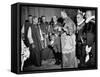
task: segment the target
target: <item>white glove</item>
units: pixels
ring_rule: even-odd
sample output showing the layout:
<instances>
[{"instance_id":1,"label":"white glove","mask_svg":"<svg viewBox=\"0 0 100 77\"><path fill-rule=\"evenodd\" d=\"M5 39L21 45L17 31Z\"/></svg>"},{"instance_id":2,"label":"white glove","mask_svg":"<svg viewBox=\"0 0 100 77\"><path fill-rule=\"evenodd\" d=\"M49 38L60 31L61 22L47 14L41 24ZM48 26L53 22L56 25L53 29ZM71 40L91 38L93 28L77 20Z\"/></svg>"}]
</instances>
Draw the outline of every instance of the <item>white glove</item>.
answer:
<instances>
[{"instance_id":1,"label":"white glove","mask_svg":"<svg viewBox=\"0 0 100 77\"><path fill-rule=\"evenodd\" d=\"M86 52L87 54L91 51L92 47L88 47L88 45L86 45Z\"/></svg>"},{"instance_id":2,"label":"white glove","mask_svg":"<svg viewBox=\"0 0 100 77\"><path fill-rule=\"evenodd\" d=\"M86 63L89 59L89 52L91 51L92 47L88 47L88 45L86 45L86 53L87 55L85 61Z\"/></svg>"},{"instance_id":3,"label":"white glove","mask_svg":"<svg viewBox=\"0 0 100 77\"><path fill-rule=\"evenodd\" d=\"M86 63L89 59L89 55L87 55L85 61Z\"/></svg>"}]
</instances>

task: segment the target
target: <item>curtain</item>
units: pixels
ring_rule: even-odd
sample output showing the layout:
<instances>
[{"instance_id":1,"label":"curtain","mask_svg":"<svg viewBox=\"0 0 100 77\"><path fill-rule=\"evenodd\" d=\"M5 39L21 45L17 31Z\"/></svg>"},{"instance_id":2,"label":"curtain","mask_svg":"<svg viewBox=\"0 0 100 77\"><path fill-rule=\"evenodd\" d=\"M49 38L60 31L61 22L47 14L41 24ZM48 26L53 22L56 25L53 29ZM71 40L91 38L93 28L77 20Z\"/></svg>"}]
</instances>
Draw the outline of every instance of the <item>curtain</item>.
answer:
<instances>
[{"instance_id":1,"label":"curtain","mask_svg":"<svg viewBox=\"0 0 100 77\"><path fill-rule=\"evenodd\" d=\"M30 15L39 17L42 16L46 16L47 21L50 21L52 16L56 16L55 15L59 17L60 15L61 9L57 8L51 8L37 7L22 7L21 14L21 22L23 25L26 19L27 21L28 15Z\"/></svg>"}]
</instances>

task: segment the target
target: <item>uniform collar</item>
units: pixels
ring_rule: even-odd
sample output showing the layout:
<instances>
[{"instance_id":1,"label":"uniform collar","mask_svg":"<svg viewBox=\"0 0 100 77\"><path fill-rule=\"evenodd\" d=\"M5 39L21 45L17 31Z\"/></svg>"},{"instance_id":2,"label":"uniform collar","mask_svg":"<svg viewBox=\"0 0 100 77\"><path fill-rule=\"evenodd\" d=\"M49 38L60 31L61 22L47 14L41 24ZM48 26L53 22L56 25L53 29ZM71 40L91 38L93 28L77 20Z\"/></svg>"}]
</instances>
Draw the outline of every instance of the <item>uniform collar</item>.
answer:
<instances>
[{"instance_id":1,"label":"uniform collar","mask_svg":"<svg viewBox=\"0 0 100 77\"><path fill-rule=\"evenodd\" d=\"M78 25L82 24L85 20L84 18L81 22L77 23L77 25Z\"/></svg>"},{"instance_id":2,"label":"uniform collar","mask_svg":"<svg viewBox=\"0 0 100 77\"><path fill-rule=\"evenodd\" d=\"M95 19L95 16L93 16L89 17L86 21L87 24L90 20Z\"/></svg>"}]
</instances>

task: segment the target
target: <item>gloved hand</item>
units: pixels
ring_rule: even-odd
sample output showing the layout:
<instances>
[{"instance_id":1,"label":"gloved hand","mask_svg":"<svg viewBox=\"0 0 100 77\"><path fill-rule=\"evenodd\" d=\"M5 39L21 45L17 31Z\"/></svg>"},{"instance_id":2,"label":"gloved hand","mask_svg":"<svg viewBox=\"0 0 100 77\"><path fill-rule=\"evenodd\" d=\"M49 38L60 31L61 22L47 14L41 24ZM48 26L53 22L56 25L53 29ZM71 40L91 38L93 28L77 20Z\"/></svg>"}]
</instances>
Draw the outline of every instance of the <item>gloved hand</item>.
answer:
<instances>
[{"instance_id":1,"label":"gloved hand","mask_svg":"<svg viewBox=\"0 0 100 77\"><path fill-rule=\"evenodd\" d=\"M85 62L87 62L88 61L90 57L89 56L90 50L91 52L92 47L88 47L88 46L87 44L85 49L86 51L87 56L86 54L86 57Z\"/></svg>"},{"instance_id":2,"label":"gloved hand","mask_svg":"<svg viewBox=\"0 0 100 77\"><path fill-rule=\"evenodd\" d=\"M88 45L86 45L85 51L86 49L86 54L89 54L90 50L91 52L92 47L88 47Z\"/></svg>"}]
</instances>

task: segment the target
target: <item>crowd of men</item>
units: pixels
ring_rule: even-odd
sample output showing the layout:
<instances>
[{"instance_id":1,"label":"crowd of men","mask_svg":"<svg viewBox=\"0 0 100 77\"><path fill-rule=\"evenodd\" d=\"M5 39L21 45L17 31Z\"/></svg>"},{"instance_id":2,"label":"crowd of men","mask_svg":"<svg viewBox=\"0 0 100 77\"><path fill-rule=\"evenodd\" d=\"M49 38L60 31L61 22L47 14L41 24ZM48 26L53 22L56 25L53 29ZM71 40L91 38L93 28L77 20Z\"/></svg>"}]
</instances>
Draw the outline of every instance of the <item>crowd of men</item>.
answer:
<instances>
[{"instance_id":1,"label":"crowd of men","mask_svg":"<svg viewBox=\"0 0 100 77\"><path fill-rule=\"evenodd\" d=\"M91 10L86 10L86 11L84 14L82 11L78 10L76 17L76 19L74 19L78 22L76 23L69 17L65 11L61 11L61 17L55 16L53 16L49 22L47 21L46 20L46 16L43 16L39 17L30 15L28 16L28 20L26 20L24 26L23 24L21 32L22 34L22 39L27 48L29 48L29 52L30 52L29 58L27 58L26 63L34 65L38 67L42 66L43 55L42 51L46 49L46 48L50 49L53 53L55 61L54 65L55 64L58 65L62 64L64 66L62 67L75 68L94 67L96 63L95 54L96 56L95 52L96 34L95 16L93 15ZM23 53L22 57L24 55Z\"/></svg>"}]
</instances>

